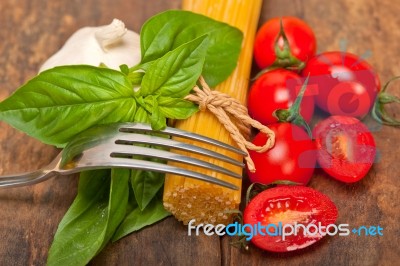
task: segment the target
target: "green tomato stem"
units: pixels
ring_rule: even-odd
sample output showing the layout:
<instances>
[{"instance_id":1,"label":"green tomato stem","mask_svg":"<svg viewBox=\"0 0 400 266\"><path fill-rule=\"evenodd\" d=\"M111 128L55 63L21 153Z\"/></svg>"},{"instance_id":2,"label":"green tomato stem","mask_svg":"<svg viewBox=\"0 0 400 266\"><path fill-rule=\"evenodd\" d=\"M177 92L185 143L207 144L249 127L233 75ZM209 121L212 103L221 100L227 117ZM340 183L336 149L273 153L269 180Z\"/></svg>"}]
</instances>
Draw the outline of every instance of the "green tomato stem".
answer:
<instances>
[{"instance_id":1,"label":"green tomato stem","mask_svg":"<svg viewBox=\"0 0 400 266\"><path fill-rule=\"evenodd\" d=\"M396 103L400 103L400 98L396 96L392 95L386 91L389 86L392 82L397 80L400 79L400 76L396 76L391 79L387 82L379 93L372 109L371 112L372 117L377 121L385 125L394 126L400 126L400 120L395 119L395 117L389 114L385 108L386 103L387 104Z\"/></svg>"},{"instance_id":2,"label":"green tomato stem","mask_svg":"<svg viewBox=\"0 0 400 266\"><path fill-rule=\"evenodd\" d=\"M312 136L311 130L309 126L300 113L300 106L306 89L308 84L309 76L308 76L303 84L301 89L292 106L288 109L278 109L274 111L273 115L277 118L279 122L289 122L304 128L310 137Z\"/></svg>"},{"instance_id":3,"label":"green tomato stem","mask_svg":"<svg viewBox=\"0 0 400 266\"><path fill-rule=\"evenodd\" d=\"M277 58L275 62L274 62L272 66L286 68L286 69L299 71L303 69L305 67L305 63L294 56L293 55L291 51L289 42L287 38L286 34L284 30L282 19L280 21L280 31L278 36L275 42L275 53ZM283 43L283 49L280 47L279 42L282 37Z\"/></svg>"}]
</instances>

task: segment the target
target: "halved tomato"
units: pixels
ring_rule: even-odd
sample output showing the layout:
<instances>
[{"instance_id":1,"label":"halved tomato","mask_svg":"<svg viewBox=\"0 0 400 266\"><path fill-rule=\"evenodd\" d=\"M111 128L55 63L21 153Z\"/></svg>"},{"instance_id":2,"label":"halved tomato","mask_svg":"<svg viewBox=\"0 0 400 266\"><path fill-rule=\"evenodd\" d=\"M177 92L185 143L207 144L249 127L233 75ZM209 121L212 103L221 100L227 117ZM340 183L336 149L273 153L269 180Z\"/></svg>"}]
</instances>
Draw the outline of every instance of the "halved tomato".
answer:
<instances>
[{"instance_id":1,"label":"halved tomato","mask_svg":"<svg viewBox=\"0 0 400 266\"><path fill-rule=\"evenodd\" d=\"M325 233L329 229L330 225L334 225L338 215L337 209L334 203L325 195L318 191L308 187L302 186L280 186L265 190L254 197L246 207L244 213L244 224L252 225L253 231L251 242L258 247L267 251L282 252L291 251L307 247L319 240L325 235L319 232ZM297 229L291 235L289 231L297 225ZM281 233L285 232L285 238ZM279 232L280 228L284 231ZM261 225L265 227L260 229Z\"/></svg>"},{"instance_id":2,"label":"halved tomato","mask_svg":"<svg viewBox=\"0 0 400 266\"><path fill-rule=\"evenodd\" d=\"M321 168L332 177L338 180L348 183L356 182L365 177L374 162L376 154L375 140L366 125L356 118L345 116L331 116L326 119L319 122L314 128L313 133L317 150L317 161Z\"/></svg>"}]
</instances>

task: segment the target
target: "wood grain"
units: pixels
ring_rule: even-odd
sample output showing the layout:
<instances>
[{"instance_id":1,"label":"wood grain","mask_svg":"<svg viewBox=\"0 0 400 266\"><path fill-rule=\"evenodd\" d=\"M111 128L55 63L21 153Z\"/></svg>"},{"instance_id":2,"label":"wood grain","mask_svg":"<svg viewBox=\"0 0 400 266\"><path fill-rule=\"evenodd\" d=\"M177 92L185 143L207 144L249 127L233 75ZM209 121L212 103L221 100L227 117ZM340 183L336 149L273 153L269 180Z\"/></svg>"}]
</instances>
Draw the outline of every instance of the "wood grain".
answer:
<instances>
[{"instance_id":1,"label":"wood grain","mask_svg":"<svg viewBox=\"0 0 400 266\"><path fill-rule=\"evenodd\" d=\"M305 250L288 254L272 254L252 248L247 253L230 247L231 238L225 237L187 236L187 229L174 219L170 218L110 245L92 261L93 265L257 265L397 265L400 260L400 231L398 223L400 219L399 188L398 184L400 169L397 144L400 140L399 129L374 125L374 134L380 154L379 159L367 177L357 184L345 185L330 179L318 170L310 185L331 197L339 209L339 223L348 223L352 226L369 225L379 225L384 228L384 236L378 237L355 236L326 238ZM179 8L180 1L106 0L64 0L56 1L34 0L0 1L0 101L8 96L17 88L35 75L41 63L61 47L68 37L81 26L108 24L114 17L123 20L129 28L138 31L145 20L155 13L171 8ZM400 74L399 54L400 48L400 16L400 7L387 0L356 1L350 0L324 1L312 0L265 0L260 24L272 16L291 15L298 16L308 22L317 35L319 51L338 50L343 39L347 44L347 51L360 54L370 51L371 56L367 59L375 68L383 81ZM76 194L77 176L56 178L31 187L0 190L0 265L44 265L49 247L58 224ZM47 146L0 122L0 174L33 170L48 163L58 152L55 148Z\"/></svg>"}]
</instances>

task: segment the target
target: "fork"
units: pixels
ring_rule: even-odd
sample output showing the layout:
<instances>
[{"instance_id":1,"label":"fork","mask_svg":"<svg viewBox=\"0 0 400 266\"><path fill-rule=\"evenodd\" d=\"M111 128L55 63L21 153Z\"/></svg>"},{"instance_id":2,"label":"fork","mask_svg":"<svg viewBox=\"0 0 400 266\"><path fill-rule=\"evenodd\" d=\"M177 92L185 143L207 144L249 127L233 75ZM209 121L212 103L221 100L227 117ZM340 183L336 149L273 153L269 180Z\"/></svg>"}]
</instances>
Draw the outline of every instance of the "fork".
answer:
<instances>
[{"instance_id":1,"label":"fork","mask_svg":"<svg viewBox=\"0 0 400 266\"><path fill-rule=\"evenodd\" d=\"M197 154L224 161L236 166L243 168L245 163L208 149L199 147L195 145L172 139L169 137L174 136L207 143L219 148L225 149L244 156L246 155L243 151L227 144L201 135L169 127L161 131L153 131L149 124L137 123L116 123L93 127L76 136L55 158L50 164L36 171L26 173L0 176L0 187L13 187L24 186L38 183L59 175L68 175L87 170L114 168L126 168L152 171L175 174L204 181L236 190L239 188L230 183L205 174L186 169L182 167L169 165L164 163L146 160L143 158L155 158L167 161L172 161L200 167L222 173L235 178L241 178L241 175L214 164L164 149L171 148ZM162 147L162 149L154 147Z\"/></svg>"}]
</instances>

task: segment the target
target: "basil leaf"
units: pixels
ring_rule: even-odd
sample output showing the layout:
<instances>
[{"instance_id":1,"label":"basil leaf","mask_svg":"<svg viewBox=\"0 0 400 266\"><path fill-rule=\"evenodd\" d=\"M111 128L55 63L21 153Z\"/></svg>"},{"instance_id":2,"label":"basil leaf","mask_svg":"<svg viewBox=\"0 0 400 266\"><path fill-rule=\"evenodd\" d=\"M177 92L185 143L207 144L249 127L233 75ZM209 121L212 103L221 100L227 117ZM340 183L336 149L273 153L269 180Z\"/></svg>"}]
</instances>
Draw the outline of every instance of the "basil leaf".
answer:
<instances>
[{"instance_id":1,"label":"basil leaf","mask_svg":"<svg viewBox=\"0 0 400 266\"><path fill-rule=\"evenodd\" d=\"M126 75L128 75L130 71L129 72L129 67L125 64L123 64L119 66L121 72L125 74Z\"/></svg>"},{"instance_id":2,"label":"basil leaf","mask_svg":"<svg viewBox=\"0 0 400 266\"><path fill-rule=\"evenodd\" d=\"M196 38L207 34L209 42L204 68L202 73L206 81L212 88L227 78L236 66L241 49L243 35L240 30L229 25L212 19L205 16L187 11L175 10L171 10L159 14L151 18L143 25L140 35L142 57L141 62L142 65L159 58L168 52Z\"/></svg>"},{"instance_id":3,"label":"basil leaf","mask_svg":"<svg viewBox=\"0 0 400 266\"><path fill-rule=\"evenodd\" d=\"M167 53L157 60L149 67L144 76L142 82L139 92L143 96L158 94L165 96L183 97L187 95L192 89L202 72L206 52L208 45L207 36L203 35L203 36L190 41Z\"/></svg>"},{"instance_id":4,"label":"basil leaf","mask_svg":"<svg viewBox=\"0 0 400 266\"><path fill-rule=\"evenodd\" d=\"M145 105L145 109L148 110L150 118L151 126L153 130L160 130L165 129L166 125L166 118L163 113L161 113L158 107L158 102L157 97L153 96L154 95L149 95L144 99Z\"/></svg>"},{"instance_id":5,"label":"basil leaf","mask_svg":"<svg viewBox=\"0 0 400 266\"><path fill-rule=\"evenodd\" d=\"M189 117L198 111L198 106L192 102L180 98L176 98L166 97L161 96L159 97L158 98L158 107L161 113L163 113L165 117L173 119L185 119Z\"/></svg>"},{"instance_id":6,"label":"basil leaf","mask_svg":"<svg viewBox=\"0 0 400 266\"><path fill-rule=\"evenodd\" d=\"M151 126L153 130L160 130L165 129L166 125L166 118L163 113L162 114L158 108L159 107L154 107L151 116Z\"/></svg>"},{"instance_id":7,"label":"basil leaf","mask_svg":"<svg viewBox=\"0 0 400 266\"><path fill-rule=\"evenodd\" d=\"M103 248L113 236L116 230L125 217L128 204L129 192L129 182L131 171L128 169L111 169L111 185L109 193L108 209L107 215L108 219L104 239L102 244L98 251L99 253Z\"/></svg>"},{"instance_id":8,"label":"basil leaf","mask_svg":"<svg viewBox=\"0 0 400 266\"><path fill-rule=\"evenodd\" d=\"M132 85L137 86L139 86L141 84L143 77L145 73L143 72L129 72L128 74L128 78L132 84Z\"/></svg>"},{"instance_id":9,"label":"basil leaf","mask_svg":"<svg viewBox=\"0 0 400 266\"><path fill-rule=\"evenodd\" d=\"M131 187L134 192L134 196L136 204L138 204L140 209L143 210L154 197L159 190L162 186L164 182L164 174L160 173L133 169L131 172ZM135 117L135 122L140 122L149 123L149 116L147 112L144 108L140 106ZM161 162L161 161L154 158L151 159L137 156L135 158L152 161ZM141 104L148 104L153 101L146 100ZM159 147L152 147L155 148L161 148ZM165 118L164 121L165 124Z\"/></svg>"},{"instance_id":10,"label":"basil leaf","mask_svg":"<svg viewBox=\"0 0 400 266\"><path fill-rule=\"evenodd\" d=\"M117 170L112 172L110 180L110 170L95 170L81 173L77 196L62 220L59 225L49 252L47 263L49 265L86 265L104 246L109 240L125 216L128 200L128 190L129 170Z\"/></svg>"},{"instance_id":11,"label":"basil leaf","mask_svg":"<svg viewBox=\"0 0 400 266\"><path fill-rule=\"evenodd\" d=\"M133 172L132 173L131 178L131 182L132 188L134 192L135 198L140 210L144 210L160 189L164 183L164 174L156 172L138 170ZM160 162L159 160L154 159L150 161L155 161Z\"/></svg>"},{"instance_id":12,"label":"basil leaf","mask_svg":"<svg viewBox=\"0 0 400 266\"><path fill-rule=\"evenodd\" d=\"M55 145L60 147L65 145L73 136L94 125L118 122L127 122L133 120L136 112L136 101L133 97L133 88L126 75L117 71L105 68L101 68L90 66L80 65L78 66L67 66L57 67L43 72L25 84L7 99L0 103L0 120L4 120L16 128L40 140L45 143Z\"/></svg>"},{"instance_id":13,"label":"basil leaf","mask_svg":"<svg viewBox=\"0 0 400 266\"><path fill-rule=\"evenodd\" d=\"M64 230L69 225L74 222L77 217L88 217L89 212L95 209L94 206L99 209L103 208L105 203L108 199L107 195L110 188L110 170L105 170L85 171L80 174L77 196L69 209L59 224L57 232L55 237L57 241L57 239L59 232ZM90 213L94 215L99 215L96 213Z\"/></svg>"},{"instance_id":14,"label":"basil leaf","mask_svg":"<svg viewBox=\"0 0 400 266\"><path fill-rule=\"evenodd\" d=\"M113 242L118 240L127 235L133 232L141 229L146 226L153 224L161 220L170 215L170 213L164 209L162 201L162 197L158 194L147 206L144 210L141 210L138 205L132 212L128 214L117 230L112 239Z\"/></svg>"},{"instance_id":15,"label":"basil leaf","mask_svg":"<svg viewBox=\"0 0 400 266\"><path fill-rule=\"evenodd\" d=\"M148 113L143 107L139 106L135 115L134 120L136 122L140 122L150 124L150 118Z\"/></svg>"}]
</instances>

